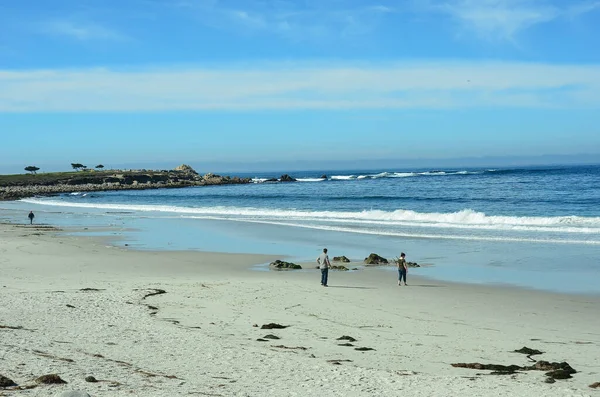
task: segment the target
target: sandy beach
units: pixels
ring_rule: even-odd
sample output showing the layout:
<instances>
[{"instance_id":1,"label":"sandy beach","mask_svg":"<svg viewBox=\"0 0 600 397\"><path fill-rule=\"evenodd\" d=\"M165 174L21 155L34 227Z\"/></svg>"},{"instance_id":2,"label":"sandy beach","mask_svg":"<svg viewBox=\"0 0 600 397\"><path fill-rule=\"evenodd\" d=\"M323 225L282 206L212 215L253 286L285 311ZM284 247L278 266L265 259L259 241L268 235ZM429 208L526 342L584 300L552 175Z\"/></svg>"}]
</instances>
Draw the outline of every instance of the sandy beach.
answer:
<instances>
[{"instance_id":1,"label":"sandy beach","mask_svg":"<svg viewBox=\"0 0 600 397\"><path fill-rule=\"evenodd\" d=\"M565 295L505 287L444 283L410 276L408 287L397 287L394 273L372 268L355 272L330 272L330 288L320 287L318 272L258 271L252 267L280 258L265 255L134 251L112 247L101 238L62 235L48 227L0 225L0 373L21 387L0 388L0 396L52 396L79 389L93 396L437 396L596 396L600 391L588 386L600 380L600 322L597 296ZM546 384L546 371L526 370L506 375L490 375L490 371L452 367L453 362L531 366L534 361L567 362L577 371L572 378ZM34 386L39 375L57 374L68 384ZM545 352L530 359L513 351L524 346ZM271 322L288 327L281 329L260 329ZM337 340L346 335L355 340ZM85 381L91 375L99 382Z\"/></svg>"}]
</instances>

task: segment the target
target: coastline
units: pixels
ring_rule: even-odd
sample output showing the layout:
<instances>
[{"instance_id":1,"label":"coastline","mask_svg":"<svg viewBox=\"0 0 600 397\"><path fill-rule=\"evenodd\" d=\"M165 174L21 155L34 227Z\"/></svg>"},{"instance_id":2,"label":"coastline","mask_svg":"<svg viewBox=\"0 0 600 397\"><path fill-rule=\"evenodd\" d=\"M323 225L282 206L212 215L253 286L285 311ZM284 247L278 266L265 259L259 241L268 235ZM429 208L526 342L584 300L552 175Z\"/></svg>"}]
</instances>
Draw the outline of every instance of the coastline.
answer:
<instances>
[{"instance_id":1,"label":"coastline","mask_svg":"<svg viewBox=\"0 0 600 397\"><path fill-rule=\"evenodd\" d=\"M84 171L64 173L51 173L35 175L30 174L18 175L0 175L0 201L7 201L38 196L48 196L67 193L130 190L168 189L189 187L237 184L246 184L251 183L251 178L245 178L215 175L211 173L201 175L187 165L182 165L172 170L151 170L125 171L121 170L101 171Z\"/></svg>"},{"instance_id":2,"label":"coastline","mask_svg":"<svg viewBox=\"0 0 600 397\"><path fill-rule=\"evenodd\" d=\"M82 389L95 396L148 395L157 396L199 394L224 395L396 395L402 391L415 395L527 395L588 396L595 392L587 386L600 380L600 335L595 329L599 297L547 293L507 287L462 285L412 277L409 272L409 287L396 287L394 275L372 269L353 273L331 272L329 289L319 287L317 272L258 272L251 268L276 258L270 255L135 251L112 247L97 237L59 235L56 231L0 224L3 278L1 292L4 304L0 312L1 325L17 327L0 329L6 349L4 375L23 385L38 376L56 372L70 384L59 386L38 386L53 392ZM511 352L524 346L544 351L539 360L566 361L578 371L571 379L544 384L544 371L526 371L511 375L488 376L489 371L452 368L451 363L470 362L528 365L527 357ZM376 350L360 352L335 341L344 334L356 338L355 347L368 347ZM281 330L262 330L252 326L274 322L291 326ZM256 341L268 334L277 335L281 340ZM84 378L90 375L107 382L87 383ZM167 293L143 298L157 289Z\"/></svg>"}]
</instances>

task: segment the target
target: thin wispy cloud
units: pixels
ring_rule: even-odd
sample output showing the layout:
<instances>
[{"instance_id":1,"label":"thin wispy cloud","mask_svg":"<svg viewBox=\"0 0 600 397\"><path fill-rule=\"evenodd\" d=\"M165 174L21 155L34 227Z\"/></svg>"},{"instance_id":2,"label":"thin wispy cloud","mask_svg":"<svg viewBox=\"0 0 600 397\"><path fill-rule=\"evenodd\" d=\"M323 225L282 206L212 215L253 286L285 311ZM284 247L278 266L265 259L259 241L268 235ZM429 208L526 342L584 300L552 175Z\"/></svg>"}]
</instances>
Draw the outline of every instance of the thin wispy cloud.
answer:
<instances>
[{"instance_id":1,"label":"thin wispy cloud","mask_svg":"<svg viewBox=\"0 0 600 397\"><path fill-rule=\"evenodd\" d=\"M207 25L230 30L238 28L247 32L262 31L290 37L295 39L345 35L363 33L375 28L384 16L395 13L395 8L382 4L376 4L346 2L316 2L260 1L252 0L242 2L238 1L186 0L170 4L171 7L177 8Z\"/></svg>"},{"instance_id":2,"label":"thin wispy cloud","mask_svg":"<svg viewBox=\"0 0 600 397\"><path fill-rule=\"evenodd\" d=\"M600 1L589 1L581 3L576 3L572 5L568 8L568 15L571 17L575 17L594 11L600 10Z\"/></svg>"},{"instance_id":3,"label":"thin wispy cloud","mask_svg":"<svg viewBox=\"0 0 600 397\"><path fill-rule=\"evenodd\" d=\"M83 41L96 40L105 40L120 41L127 40L127 37L116 30L94 23L78 23L67 20L58 20L43 23L42 28L43 32L49 34L59 36L63 36L77 40Z\"/></svg>"},{"instance_id":4,"label":"thin wispy cloud","mask_svg":"<svg viewBox=\"0 0 600 397\"><path fill-rule=\"evenodd\" d=\"M464 33L476 33L480 38L491 39L514 40L519 33L534 26L550 22L560 18L575 17L595 10L600 7L600 2L596 1L592 2L561 2L545 0L426 0L418 3L422 10L446 15L458 22Z\"/></svg>"},{"instance_id":5,"label":"thin wispy cloud","mask_svg":"<svg viewBox=\"0 0 600 397\"><path fill-rule=\"evenodd\" d=\"M0 112L143 112L147 111L216 110L341 109L432 109L494 107L517 108L600 108L600 65L579 66L511 63L489 63L415 62L402 64L341 66L308 65L292 67L288 64L235 67L225 65L221 68L196 68L164 70L133 70L123 71L103 69L81 70L0 71Z\"/></svg>"}]
</instances>

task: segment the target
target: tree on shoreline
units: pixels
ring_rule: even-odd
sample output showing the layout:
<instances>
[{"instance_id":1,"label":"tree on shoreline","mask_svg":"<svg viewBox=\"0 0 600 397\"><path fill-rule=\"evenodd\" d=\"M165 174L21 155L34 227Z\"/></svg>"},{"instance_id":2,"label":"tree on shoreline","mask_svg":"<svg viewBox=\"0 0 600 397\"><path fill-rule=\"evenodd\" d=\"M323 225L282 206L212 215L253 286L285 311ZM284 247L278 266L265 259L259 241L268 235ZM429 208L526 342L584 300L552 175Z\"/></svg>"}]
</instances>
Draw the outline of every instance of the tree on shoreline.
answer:
<instances>
[{"instance_id":1,"label":"tree on shoreline","mask_svg":"<svg viewBox=\"0 0 600 397\"><path fill-rule=\"evenodd\" d=\"M95 167L95 168L99 170L102 170L104 167L104 165L100 164Z\"/></svg>"},{"instance_id":2,"label":"tree on shoreline","mask_svg":"<svg viewBox=\"0 0 600 397\"><path fill-rule=\"evenodd\" d=\"M35 175L36 173L40 168L35 166L28 166L24 168L24 170L29 172Z\"/></svg>"},{"instance_id":3,"label":"tree on shoreline","mask_svg":"<svg viewBox=\"0 0 600 397\"><path fill-rule=\"evenodd\" d=\"M77 171L83 169L87 168L86 166L80 163L71 163L72 168Z\"/></svg>"}]
</instances>

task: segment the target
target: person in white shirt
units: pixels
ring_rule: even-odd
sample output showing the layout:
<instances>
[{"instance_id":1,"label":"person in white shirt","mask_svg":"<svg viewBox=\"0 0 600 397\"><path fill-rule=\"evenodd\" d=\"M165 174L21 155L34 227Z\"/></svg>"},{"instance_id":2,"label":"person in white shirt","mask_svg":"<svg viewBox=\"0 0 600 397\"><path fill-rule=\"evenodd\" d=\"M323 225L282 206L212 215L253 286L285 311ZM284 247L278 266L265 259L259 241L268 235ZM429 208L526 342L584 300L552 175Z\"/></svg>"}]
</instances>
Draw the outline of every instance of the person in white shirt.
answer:
<instances>
[{"instance_id":1,"label":"person in white shirt","mask_svg":"<svg viewBox=\"0 0 600 397\"><path fill-rule=\"evenodd\" d=\"M325 287L327 287L328 277L328 271L331 266L331 265L327 252L327 248L324 248L322 253L316 260L319 265L319 267L321 271L321 285Z\"/></svg>"}]
</instances>

